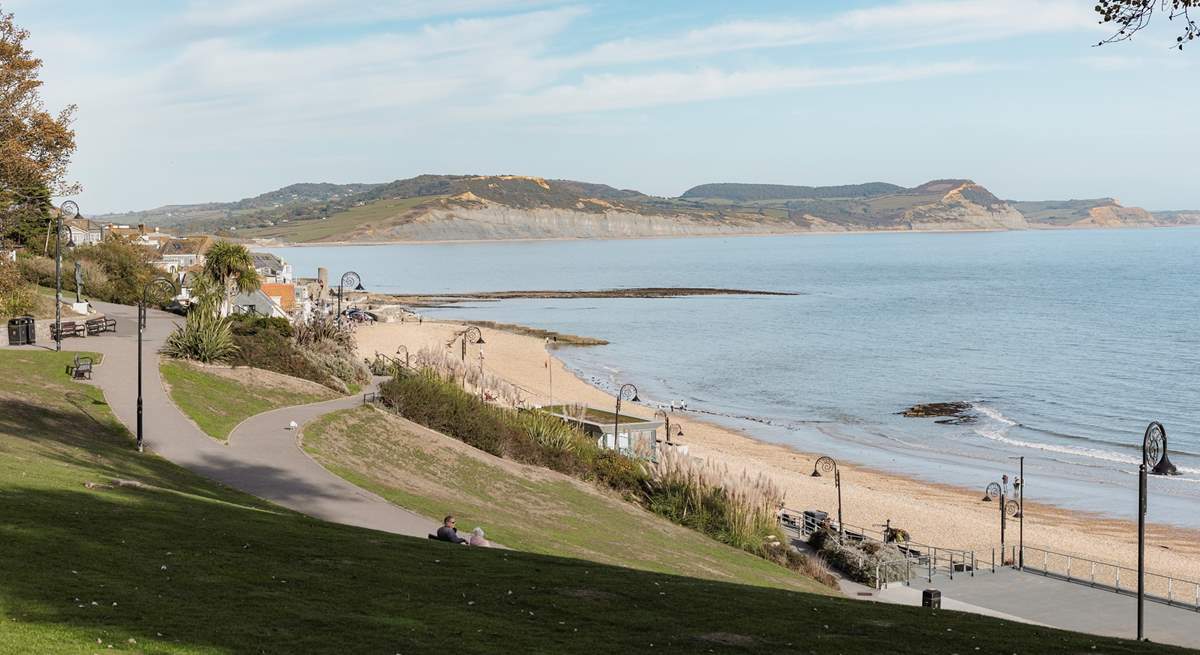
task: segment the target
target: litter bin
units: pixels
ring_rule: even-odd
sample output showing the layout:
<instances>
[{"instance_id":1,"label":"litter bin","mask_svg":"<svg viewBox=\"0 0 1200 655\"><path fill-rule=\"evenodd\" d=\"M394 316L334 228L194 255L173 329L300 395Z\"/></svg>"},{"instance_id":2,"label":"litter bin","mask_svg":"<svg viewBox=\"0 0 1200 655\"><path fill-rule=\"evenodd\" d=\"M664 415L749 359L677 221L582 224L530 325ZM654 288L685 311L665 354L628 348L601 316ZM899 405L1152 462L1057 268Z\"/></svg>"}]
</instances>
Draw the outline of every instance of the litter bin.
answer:
<instances>
[{"instance_id":1,"label":"litter bin","mask_svg":"<svg viewBox=\"0 0 1200 655\"><path fill-rule=\"evenodd\" d=\"M26 345L36 343L35 328L35 322L33 318L29 316L12 318L8 322L8 331L9 345Z\"/></svg>"},{"instance_id":2,"label":"litter bin","mask_svg":"<svg viewBox=\"0 0 1200 655\"><path fill-rule=\"evenodd\" d=\"M941 609L941 594L940 590L934 589L925 589L922 593L922 606L931 609Z\"/></svg>"}]
</instances>

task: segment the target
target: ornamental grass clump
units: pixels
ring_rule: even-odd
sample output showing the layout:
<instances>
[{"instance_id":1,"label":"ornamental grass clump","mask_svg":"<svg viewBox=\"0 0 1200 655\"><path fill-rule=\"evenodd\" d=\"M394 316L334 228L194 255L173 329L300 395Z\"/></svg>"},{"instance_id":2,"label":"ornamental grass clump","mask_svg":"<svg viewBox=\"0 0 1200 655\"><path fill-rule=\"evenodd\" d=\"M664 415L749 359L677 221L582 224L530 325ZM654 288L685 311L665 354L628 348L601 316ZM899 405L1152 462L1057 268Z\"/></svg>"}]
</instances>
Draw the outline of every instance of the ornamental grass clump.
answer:
<instances>
[{"instance_id":1,"label":"ornamental grass clump","mask_svg":"<svg viewBox=\"0 0 1200 655\"><path fill-rule=\"evenodd\" d=\"M188 316L184 324L176 328L167 339L161 352L171 357L209 363L228 362L236 352L237 348L234 342L229 319L218 316L214 313L202 311L192 311Z\"/></svg>"},{"instance_id":2,"label":"ornamental grass clump","mask_svg":"<svg viewBox=\"0 0 1200 655\"><path fill-rule=\"evenodd\" d=\"M733 476L726 465L681 455L676 450L667 449L650 466L644 492L646 505L655 512L683 525L699 530L725 543L760 555L765 554L765 544L779 541L779 529L774 509L783 501L783 493L775 483L763 475L752 476L745 472Z\"/></svg>"}]
</instances>

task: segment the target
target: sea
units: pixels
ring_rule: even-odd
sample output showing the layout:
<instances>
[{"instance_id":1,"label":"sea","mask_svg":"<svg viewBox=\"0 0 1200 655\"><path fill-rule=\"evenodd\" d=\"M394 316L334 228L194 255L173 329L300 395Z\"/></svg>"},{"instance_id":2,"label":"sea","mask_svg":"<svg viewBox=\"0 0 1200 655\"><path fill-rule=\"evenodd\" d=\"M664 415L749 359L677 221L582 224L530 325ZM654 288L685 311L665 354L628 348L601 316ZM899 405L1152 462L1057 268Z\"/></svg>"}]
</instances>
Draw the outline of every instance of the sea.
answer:
<instances>
[{"instance_id":1,"label":"sea","mask_svg":"<svg viewBox=\"0 0 1200 655\"><path fill-rule=\"evenodd\" d=\"M607 390L632 382L647 405L685 403L692 415L739 429L756 438L923 480L977 489L1016 473L1024 456L1026 499L1118 518L1137 517L1137 468L1144 429L1153 420L1166 426L1169 456L1182 475L1150 478L1149 521L1200 529L1200 228L1162 228L1137 230L1073 230L967 233L868 233L629 240L583 240L273 248L303 276L328 267L332 280L353 269L371 291L398 293L440 293L511 290L587 290L645 287L716 287L788 292L786 296L739 295L640 299L527 299L463 304L423 312L437 318L509 322L606 339L609 346L557 348L556 355L580 376ZM970 402L974 423L951 425L897 414L914 403Z\"/></svg>"}]
</instances>

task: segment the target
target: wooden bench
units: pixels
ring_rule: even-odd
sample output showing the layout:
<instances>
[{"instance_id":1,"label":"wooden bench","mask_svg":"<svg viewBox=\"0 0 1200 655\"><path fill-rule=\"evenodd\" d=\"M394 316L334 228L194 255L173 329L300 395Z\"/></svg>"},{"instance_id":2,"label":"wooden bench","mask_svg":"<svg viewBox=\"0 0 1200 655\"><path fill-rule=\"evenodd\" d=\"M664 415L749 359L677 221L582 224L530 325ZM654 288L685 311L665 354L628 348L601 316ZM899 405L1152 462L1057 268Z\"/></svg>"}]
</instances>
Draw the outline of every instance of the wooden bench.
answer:
<instances>
[{"instance_id":1,"label":"wooden bench","mask_svg":"<svg viewBox=\"0 0 1200 655\"><path fill-rule=\"evenodd\" d=\"M100 317L85 321L86 333L87 336L93 336L98 335L104 332L116 332L116 320L111 318Z\"/></svg>"},{"instance_id":2,"label":"wooden bench","mask_svg":"<svg viewBox=\"0 0 1200 655\"><path fill-rule=\"evenodd\" d=\"M50 328L52 340L59 341L64 338L71 337L81 337L86 335L86 327L71 321L67 322L61 322L61 327L51 324Z\"/></svg>"},{"instance_id":3,"label":"wooden bench","mask_svg":"<svg viewBox=\"0 0 1200 655\"><path fill-rule=\"evenodd\" d=\"M92 377L93 359L88 356L75 355L74 364L69 367L72 378L77 379L86 379L90 380Z\"/></svg>"}]
</instances>

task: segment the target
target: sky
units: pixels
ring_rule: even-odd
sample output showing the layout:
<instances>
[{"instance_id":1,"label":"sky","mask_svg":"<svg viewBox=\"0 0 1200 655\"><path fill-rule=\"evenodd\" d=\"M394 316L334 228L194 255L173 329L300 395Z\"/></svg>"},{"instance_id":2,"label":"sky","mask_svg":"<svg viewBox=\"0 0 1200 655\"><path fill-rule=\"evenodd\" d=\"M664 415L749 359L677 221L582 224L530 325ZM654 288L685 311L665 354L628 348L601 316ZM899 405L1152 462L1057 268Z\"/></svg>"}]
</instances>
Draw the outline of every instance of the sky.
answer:
<instances>
[{"instance_id":1,"label":"sky","mask_svg":"<svg viewBox=\"0 0 1200 655\"><path fill-rule=\"evenodd\" d=\"M517 174L590 181L672 197L701 182L743 182L821 185L882 181L911 186L936 178L971 178L1003 198L1024 200L1111 197L1150 209L1200 208L1200 160L1188 148L1200 134L1194 115L1200 89L1194 82L1200 51L1170 49L1176 35L1166 21L1129 42L1094 47L1108 32L1092 13L1093 0L706 1L404 0L173 0L109 3L56 0L0 0L31 33L29 45L43 61L43 94L49 110L75 103L78 147L70 174L84 189L76 199L86 215L149 208L165 204L237 200L297 182L383 182L426 173Z\"/></svg>"}]
</instances>

